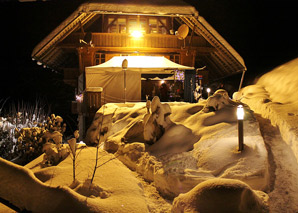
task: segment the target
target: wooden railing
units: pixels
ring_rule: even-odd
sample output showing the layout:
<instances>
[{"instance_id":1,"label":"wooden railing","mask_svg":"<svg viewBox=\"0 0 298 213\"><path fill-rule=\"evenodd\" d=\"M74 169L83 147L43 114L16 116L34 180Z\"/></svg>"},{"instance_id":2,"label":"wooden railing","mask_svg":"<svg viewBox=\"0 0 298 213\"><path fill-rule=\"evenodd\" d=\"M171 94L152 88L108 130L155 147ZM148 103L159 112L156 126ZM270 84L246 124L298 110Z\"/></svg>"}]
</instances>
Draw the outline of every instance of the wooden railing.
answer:
<instances>
[{"instance_id":1,"label":"wooden railing","mask_svg":"<svg viewBox=\"0 0 298 213\"><path fill-rule=\"evenodd\" d=\"M124 47L157 48L180 48L184 46L184 41L187 46L189 45L190 35L185 40L179 40L175 35L151 34L146 34L141 38L135 39L128 34L106 33L92 33L92 42L95 47ZM203 37L197 36L193 36L192 41L192 47L209 47L208 43ZM76 33L71 35L62 42L63 45L74 45L79 44L80 34Z\"/></svg>"}]
</instances>

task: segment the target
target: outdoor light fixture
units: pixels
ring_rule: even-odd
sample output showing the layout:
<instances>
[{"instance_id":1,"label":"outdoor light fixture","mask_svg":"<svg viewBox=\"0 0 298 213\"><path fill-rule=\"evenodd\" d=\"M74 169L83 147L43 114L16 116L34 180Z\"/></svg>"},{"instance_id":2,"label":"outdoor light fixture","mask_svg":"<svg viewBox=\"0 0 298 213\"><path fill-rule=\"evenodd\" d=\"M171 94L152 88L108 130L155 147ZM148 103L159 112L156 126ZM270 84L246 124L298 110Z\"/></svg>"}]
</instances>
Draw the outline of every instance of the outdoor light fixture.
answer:
<instances>
[{"instance_id":1,"label":"outdoor light fixture","mask_svg":"<svg viewBox=\"0 0 298 213\"><path fill-rule=\"evenodd\" d=\"M128 65L128 60L126 59L124 59L122 63L122 69L124 73L124 104L126 101L126 72Z\"/></svg>"},{"instance_id":2,"label":"outdoor light fixture","mask_svg":"<svg viewBox=\"0 0 298 213\"><path fill-rule=\"evenodd\" d=\"M211 90L210 88L207 88L208 97L209 97Z\"/></svg>"},{"instance_id":3,"label":"outdoor light fixture","mask_svg":"<svg viewBox=\"0 0 298 213\"><path fill-rule=\"evenodd\" d=\"M80 103L84 102L83 101L83 94L78 94L80 95L76 95L76 101Z\"/></svg>"},{"instance_id":4,"label":"outdoor light fixture","mask_svg":"<svg viewBox=\"0 0 298 213\"><path fill-rule=\"evenodd\" d=\"M136 39L138 39L142 37L143 37L143 33L139 30L135 29L137 30L133 30L131 33L131 36Z\"/></svg>"},{"instance_id":5,"label":"outdoor light fixture","mask_svg":"<svg viewBox=\"0 0 298 213\"><path fill-rule=\"evenodd\" d=\"M165 81L163 80L161 80L161 84L165 83Z\"/></svg>"},{"instance_id":6,"label":"outdoor light fixture","mask_svg":"<svg viewBox=\"0 0 298 213\"><path fill-rule=\"evenodd\" d=\"M238 105L237 109L237 113L238 129L238 151L243 151L244 147L244 142L243 144L244 139L243 132L243 127L244 113L244 109L242 105Z\"/></svg>"}]
</instances>

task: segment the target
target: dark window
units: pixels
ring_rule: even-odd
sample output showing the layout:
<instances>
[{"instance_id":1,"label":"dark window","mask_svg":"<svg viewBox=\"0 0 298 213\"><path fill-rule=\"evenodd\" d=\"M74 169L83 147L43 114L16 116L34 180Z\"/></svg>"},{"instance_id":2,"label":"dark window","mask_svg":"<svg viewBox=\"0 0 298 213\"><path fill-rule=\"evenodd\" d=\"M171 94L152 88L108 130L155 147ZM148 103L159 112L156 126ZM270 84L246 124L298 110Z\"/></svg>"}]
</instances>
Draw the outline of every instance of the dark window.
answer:
<instances>
[{"instance_id":1,"label":"dark window","mask_svg":"<svg viewBox=\"0 0 298 213\"><path fill-rule=\"evenodd\" d=\"M96 52L95 55L94 61L95 65L101 64L105 62L105 54L104 53Z\"/></svg>"}]
</instances>

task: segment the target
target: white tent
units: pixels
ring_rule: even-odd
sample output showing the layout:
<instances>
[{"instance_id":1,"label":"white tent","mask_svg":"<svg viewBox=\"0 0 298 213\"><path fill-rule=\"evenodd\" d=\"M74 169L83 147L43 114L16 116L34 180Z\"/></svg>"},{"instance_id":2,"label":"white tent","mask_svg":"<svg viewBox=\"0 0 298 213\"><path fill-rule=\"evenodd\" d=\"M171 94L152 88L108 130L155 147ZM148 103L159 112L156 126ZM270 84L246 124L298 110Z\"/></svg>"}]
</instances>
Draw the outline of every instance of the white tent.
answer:
<instances>
[{"instance_id":1,"label":"white tent","mask_svg":"<svg viewBox=\"0 0 298 213\"><path fill-rule=\"evenodd\" d=\"M124 102L124 71L122 67L123 60L126 59L128 62L126 73L126 101L141 101L141 74L170 74L174 70L193 70L193 67L184 66L173 62L164 57L156 56L116 56L108 61L102 64L85 68L86 74L86 88L93 87L103 87L103 95L102 97L105 101L105 103L114 102Z\"/></svg>"}]
</instances>

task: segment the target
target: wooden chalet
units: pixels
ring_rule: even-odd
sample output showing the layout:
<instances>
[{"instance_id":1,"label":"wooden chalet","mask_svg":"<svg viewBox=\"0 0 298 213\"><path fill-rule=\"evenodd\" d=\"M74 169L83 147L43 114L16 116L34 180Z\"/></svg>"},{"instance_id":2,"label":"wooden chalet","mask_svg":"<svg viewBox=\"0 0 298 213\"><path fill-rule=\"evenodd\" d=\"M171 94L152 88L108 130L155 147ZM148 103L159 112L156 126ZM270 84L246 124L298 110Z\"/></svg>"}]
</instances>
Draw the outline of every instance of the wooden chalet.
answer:
<instances>
[{"instance_id":1,"label":"wooden chalet","mask_svg":"<svg viewBox=\"0 0 298 213\"><path fill-rule=\"evenodd\" d=\"M199 74L203 76L203 81L214 80L245 71L246 67L242 58L210 25L198 12L194 7L180 0L175 0L171 1L165 0L101 0L91 0L82 4L64 21L37 45L32 52L32 56L38 63L63 72L65 83L71 85L79 90L84 90L89 88L80 88L84 79L85 67L92 66L103 63L115 56L132 56L136 55L147 56L163 56L178 64L197 68L204 67L204 69L200 69ZM142 38L136 39L131 35L136 29L142 34ZM181 37L181 29L186 35Z\"/></svg>"}]
</instances>

